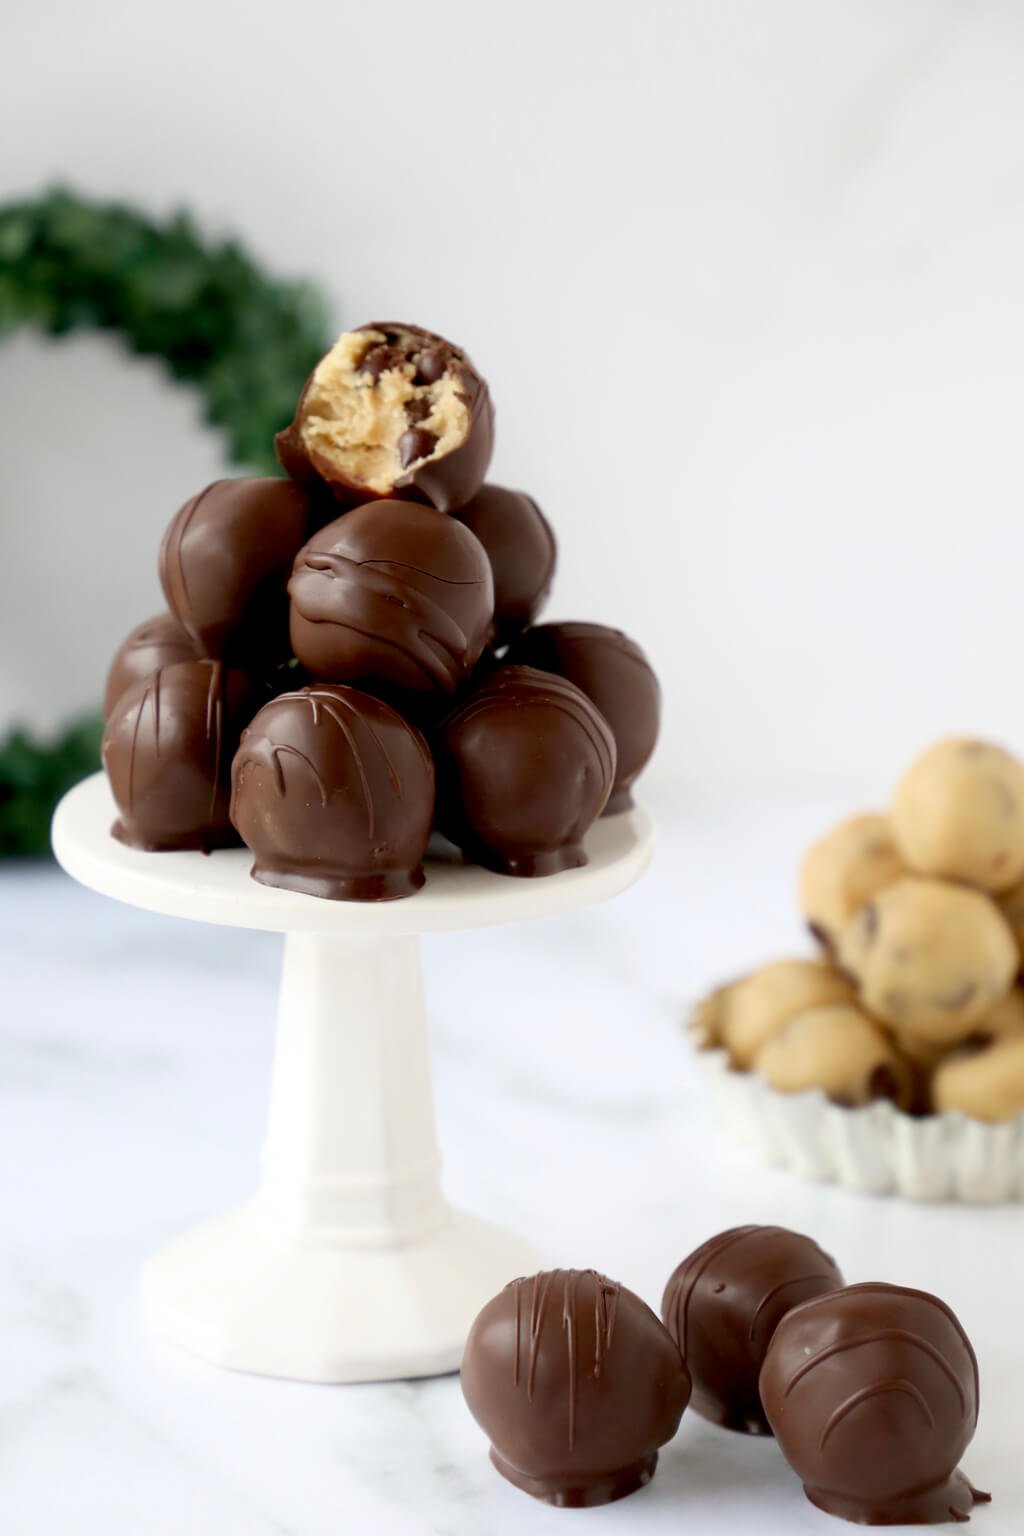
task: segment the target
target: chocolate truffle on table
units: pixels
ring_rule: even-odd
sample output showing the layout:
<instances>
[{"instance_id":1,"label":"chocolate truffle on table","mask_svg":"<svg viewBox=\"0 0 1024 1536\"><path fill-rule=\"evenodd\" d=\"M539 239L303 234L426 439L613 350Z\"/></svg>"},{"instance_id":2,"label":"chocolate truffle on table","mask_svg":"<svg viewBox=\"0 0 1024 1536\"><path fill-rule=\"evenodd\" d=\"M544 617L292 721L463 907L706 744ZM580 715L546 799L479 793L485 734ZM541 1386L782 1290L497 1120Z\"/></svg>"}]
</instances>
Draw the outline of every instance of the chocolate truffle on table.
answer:
<instances>
[{"instance_id":1,"label":"chocolate truffle on table","mask_svg":"<svg viewBox=\"0 0 1024 1536\"><path fill-rule=\"evenodd\" d=\"M486 550L493 571L495 600L493 644L499 649L511 641L537 617L548 595L554 576L557 549L554 532L535 501L524 493L485 483L470 503L457 511L457 518L474 532Z\"/></svg>"},{"instance_id":2,"label":"chocolate truffle on table","mask_svg":"<svg viewBox=\"0 0 1024 1536\"><path fill-rule=\"evenodd\" d=\"M761 1372L760 1391L766 1415L786 1459L803 1482L808 1500L827 1512L861 1524L921 1524L967 1520L974 1505L990 1496L976 1492L957 1466L976 1428L979 1402L978 1369L974 1351L956 1316L942 1301L927 1293L878 1282L852 1286L808 1301L788 1312L776 1329Z\"/></svg>"},{"instance_id":3,"label":"chocolate truffle on table","mask_svg":"<svg viewBox=\"0 0 1024 1536\"><path fill-rule=\"evenodd\" d=\"M751 1225L727 1230L703 1244L678 1266L667 1283L662 1302L662 1318L682 1353L693 1383L692 1407L704 1417L725 1428L752 1434L771 1434L759 1397L758 1376L775 1329L787 1311L800 1302L843 1286L844 1280L833 1259L808 1237L780 1227Z\"/></svg>"},{"instance_id":4,"label":"chocolate truffle on table","mask_svg":"<svg viewBox=\"0 0 1024 1536\"><path fill-rule=\"evenodd\" d=\"M168 605L191 638L199 654L233 661L254 672L278 663L289 655L286 583L296 554L308 535L312 504L309 497L289 480L264 477L217 480L185 503L169 524L160 549L159 574Z\"/></svg>"},{"instance_id":5,"label":"chocolate truffle on table","mask_svg":"<svg viewBox=\"0 0 1024 1536\"><path fill-rule=\"evenodd\" d=\"M434 805L434 768L428 747L419 732L383 701L349 687L317 684L293 693L282 694L265 704L244 732L232 767L231 819L254 856L252 877L261 883L335 900L378 901L410 896L425 883L421 863L430 834Z\"/></svg>"},{"instance_id":6,"label":"chocolate truffle on table","mask_svg":"<svg viewBox=\"0 0 1024 1536\"><path fill-rule=\"evenodd\" d=\"M130 685L148 676L157 669L174 663L198 659L195 646L183 628L170 613L162 613L141 623L129 634L115 654L107 675L103 711L105 719L109 718L117 701Z\"/></svg>"},{"instance_id":7,"label":"chocolate truffle on table","mask_svg":"<svg viewBox=\"0 0 1024 1536\"><path fill-rule=\"evenodd\" d=\"M276 438L279 461L300 484L324 483L340 501L351 506L373 497L414 499L448 512L469 503L483 483L493 450L494 410L487 386L464 351L437 335L413 325L373 323L342 335L312 373L300 398L293 423Z\"/></svg>"},{"instance_id":8,"label":"chocolate truffle on table","mask_svg":"<svg viewBox=\"0 0 1024 1536\"><path fill-rule=\"evenodd\" d=\"M660 685L642 649L623 632L596 623L551 623L528 630L510 648L506 660L563 676L586 694L608 722L617 746L616 781L604 814L614 814L633 806L631 787L651 757L657 741L660 719Z\"/></svg>"},{"instance_id":9,"label":"chocolate truffle on table","mask_svg":"<svg viewBox=\"0 0 1024 1536\"><path fill-rule=\"evenodd\" d=\"M582 692L564 679L521 666L499 666L439 728L437 747L439 828L468 858L498 872L518 876L544 876L588 863L581 840L604 808L615 776L615 741L605 721Z\"/></svg>"},{"instance_id":10,"label":"chocolate truffle on table","mask_svg":"<svg viewBox=\"0 0 1024 1536\"><path fill-rule=\"evenodd\" d=\"M633 1493L652 1479L659 1448L674 1436L690 1395L690 1379L677 1347L651 1309L634 1293L593 1270L568 1269L515 1280L485 1306L470 1329L461 1370L462 1392L473 1416L492 1442L491 1459L498 1471L519 1488L548 1503L569 1507L598 1506Z\"/></svg>"},{"instance_id":11,"label":"chocolate truffle on table","mask_svg":"<svg viewBox=\"0 0 1024 1536\"><path fill-rule=\"evenodd\" d=\"M120 841L144 850L209 849L237 842L228 817L230 761L244 724L255 705L255 691L248 677L218 661L205 659L168 664L128 687L119 698L107 722L102 748L103 762L120 815L111 830Z\"/></svg>"},{"instance_id":12,"label":"chocolate truffle on table","mask_svg":"<svg viewBox=\"0 0 1024 1536\"><path fill-rule=\"evenodd\" d=\"M493 618L493 581L486 552L469 529L436 509L401 500L364 503L321 529L297 555L288 588L291 600L291 639L296 657L317 678L375 689L451 694L467 679L483 651Z\"/></svg>"}]
</instances>

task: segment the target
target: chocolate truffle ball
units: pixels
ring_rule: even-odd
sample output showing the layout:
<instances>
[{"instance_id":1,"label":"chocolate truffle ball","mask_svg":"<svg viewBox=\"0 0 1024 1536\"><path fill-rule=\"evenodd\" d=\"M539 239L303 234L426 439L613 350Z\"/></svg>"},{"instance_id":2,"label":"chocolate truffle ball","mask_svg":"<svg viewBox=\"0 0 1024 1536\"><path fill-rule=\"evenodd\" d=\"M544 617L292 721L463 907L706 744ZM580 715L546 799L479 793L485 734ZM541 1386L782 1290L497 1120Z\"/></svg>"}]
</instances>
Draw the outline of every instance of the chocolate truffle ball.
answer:
<instances>
[{"instance_id":1,"label":"chocolate truffle ball","mask_svg":"<svg viewBox=\"0 0 1024 1536\"><path fill-rule=\"evenodd\" d=\"M968 1036L976 1022L1007 994L1019 966L1018 950L1011 929L993 901L985 893L937 880L905 875L883 889L872 902L861 908L845 931L840 944L840 961L857 983L863 1004L878 1018L897 1029L937 1045L955 1045Z\"/></svg>"},{"instance_id":2,"label":"chocolate truffle ball","mask_svg":"<svg viewBox=\"0 0 1024 1536\"><path fill-rule=\"evenodd\" d=\"M371 324L343 334L314 370L301 395L293 423L276 438L280 464L302 484L322 482L344 503L352 505L373 497L419 499L446 513L467 504L481 487L493 451L494 412L488 388L464 351L435 334L418 327L387 322Z\"/></svg>"},{"instance_id":3,"label":"chocolate truffle ball","mask_svg":"<svg viewBox=\"0 0 1024 1536\"><path fill-rule=\"evenodd\" d=\"M833 1259L808 1237L780 1227L751 1225L725 1231L702 1245L678 1266L667 1283L662 1302L662 1318L681 1350L693 1383L693 1408L704 1417L726 1428L752 1434L771 1434L759 1397L758 1378L774 1330L789 1309L810 1298L841 1287L845 1283Z\"/></svg>"},{"instance_id":4,"label":"chocolate truffle ball","mask_svg":"<svg viewBox=\"0 0 1024 1536\"><path fill-rule=\"evenodd\" d=\"M457 512L458 519L473 531L486 550L493 571L495 600L493 645L500 648L508 644L537 617L550 591L556 565L556 544L554 532L535 501L524 493L485 483L469 504Z\"/></svg>"},{"instance_id":5,"label":"chocolate truffle ball","mask_svg":"<svg viewBox=\"0 0 1024 1536\"><path fill-rule=\"evenodd\" d=\"M376 501L357 507L320 530L298 554L288 589L291 599L291 637L296 656L318 679L362 685L372 691L393 689L451 695L469 676L487 641L493 616L493 581L486 552L470 530L437 510L410 502Z\"/></svg>"},{"instance_id":6,"label":"chocolate truffle ball","mask_svg":"<svg viewBox=\"0 0 1024 1536\"><path fill-rule=\"evenodd\" d=\"M254 705L254 688L247 676L218 662L206 659L169 664L130 686L118 700L108 720L102 746L102 759L120 815L112 828L113 836L132 846L152 851L183 849L207 850L237 841L228 817L230 762L243 725Z\"/></svg>"},{"instance_id":7,"label":"chocolate truffle ball","mask_svg":"<svg viewBox=\"0 0 1024 1536\"><path fill-rule=\"evenodd\" d=\"M1005 891L1024 876L1024 764L997 745L972 739L953 738L938 742L917 759L898 785L892 804L892 825L899 848L910 868L921 874L965 882L992 891Z\"/></svg>"},{"instance_id":8,"label":"chocolate truffle ball","mask_svg":"<svg viewBox=\"0 0 1024 1536\"><path fill-rule=\"evenodd\" d=\"M833 828L810 848L801 865L799 880L799 902L810 931L830 953L835 953L841 935L857 911L908 869L895 843L889 818L881 814L868 813L848 818Z\"/></svg>"},{"instance_id":9,"label":"chocolate truffle ball","mask_svg":"<svg viewBox=\"0 0 1024 1536\"><path fill-rule=\"evenodd\" d=\"M785 1457L801 1479L810 1502L829 1513L863 1524L937 1523L967 1519L974 1504L989 1497L976 1492L956 1467L976 1428L979 1401L977 1360L959 1320L943 1302L925 1292L868 1282L807 1301L783 1317L768 1348L759 1383L765 1412Z\"/></svg>"},{"instance_id":10,"label":"chocolate truffle ball","mask_svg":"<svg viewBox=\"0 0 1024 1536\"><path fill-rule=\"evenodd\" d=\"M169 607L191 638L199 654L233 661L252 671L285 659L289 655L286 583L296 554L308 535L312 504L308 496L289 480L259 477L216 481L185 503L169 524L160 549L159 576Z\"/></svg>"},{"instance_id":11,"label":"chocolate truffle ball","mask_svg":"<svg viewBox=\"0 0 1024 1536\"><path fill-rule=\"evenodd\" d=\"M752 1067L776 1092L797 1093L817 1089L841 1107L859 1107L885 1098L907 1111L913 1100L913 1074L884 1029L860 1009L848 1003L835 1003L796 1015L757 1053Z\"/></svg>"},{"instance_id":12,"label":"chocolate truffle ball","mask_svg":"<svg viewBox=\"0 0 1024 1536\"><path fill-rule=\"evenodd\" d=\"M162 613L138 625L126 638L114 656L107 676L103 711L106 720L123 692L132 684L147 677L155 670L174 663L198 659L195 646L183 628L170 613Z\"/></svg>"},{"instance_id":13,"label":"chocolate truffle ball","mask_svg":"<svg viewBox=\"0 0 1024 1536\"><path fill-rule=\"evenodd\" d=\"M564 679L519 666L500 667L440 726L438 750L438 823L442 831L474 861L500 873L519 876L544 876L588 863L581 839L603 810L615 777L615 742L608 725L584 694Z\"/></svg>"},{"instance_id":14,"label":"chocolate truffle ball","mask_svg":"<svg viewBox=\"0 0 1024 1536\"><path fill-rule=\"evenodd\" d=\"M557 1270L515 1280L485 1306L470 1330L461 1371L462 1392L472 1414L492 1442L491 1461L510 1482L536 1497L554 1505L577 1507L605 1504L638 1490L653 1477L659 1448L674 1436L690 1395L690 1379L677 1347L651 1309L632 1292L593 1270Z\"/></svg>"},{"instance_id":15,"label":"chocolate truffle ball","mask_svg":"<svg viewBox=\"0 0 1024 1536\"><path fill-rule=\"evenodd\" d=\"M615 814L633 806L631 787L653 754L659 731L661 694L658 680L641 648L621 631L595 623L553 623L528 630L510 649L506 660L563 676L581 690L607 720L617 745L617 766L613 791L603 814Z\"/></svg>"},{"instance_id":16,"label":"chocolate truffle ball","mask_svg":"<svg viewBox=\"0 0 1024 1536\"><path fill-rule=\"evenodd\" d=\"M434 804L434 772L430 753L420 733L384 702L348 687L316 685L278 696L263 706L244 732L232 768L231 818L254 857L252 877L259 882L333 900L380 901L411 895L425 883L421 863L430 834Z\"/></svg>"}]
</instances>

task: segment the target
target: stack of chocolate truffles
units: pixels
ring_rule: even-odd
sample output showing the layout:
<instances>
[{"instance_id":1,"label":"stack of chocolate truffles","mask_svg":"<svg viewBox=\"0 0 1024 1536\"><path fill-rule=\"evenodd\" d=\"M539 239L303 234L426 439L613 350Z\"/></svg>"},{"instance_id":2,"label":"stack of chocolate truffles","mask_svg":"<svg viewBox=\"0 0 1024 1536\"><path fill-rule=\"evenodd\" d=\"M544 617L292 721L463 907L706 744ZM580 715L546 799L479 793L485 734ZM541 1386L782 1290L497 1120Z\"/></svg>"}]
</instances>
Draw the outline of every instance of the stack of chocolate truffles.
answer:
<instances>
[{"instance_id":1,"label":"stack of chocolate truffles","mask_svg":"<svg viewBox=\"0 0 1024 1536\"><path fill-rule=\"evenodd\" d=\"M531 496L484 482L494 445L494 410L487 385L464 351L433 333L410 325L374 323L343 334L314 370L276 447L286 477L219 480L192 497L173 517L160 548L159 571L168 611L136 627L118 650L107 677L103 759L118 811L112 835L144 851L213 849L243 841L252 852L255 880L329 899L372 901L410 896L424 884L423 860L432 831L440 831L471 861L508 876L544 877L587 863L584 837L597 818L629 809L632 785L654 751L659 726L660 686L641 648L621 631L592 623L534 624L553 583L557 549L550 525Z\"/></svg>"}]
</instances>

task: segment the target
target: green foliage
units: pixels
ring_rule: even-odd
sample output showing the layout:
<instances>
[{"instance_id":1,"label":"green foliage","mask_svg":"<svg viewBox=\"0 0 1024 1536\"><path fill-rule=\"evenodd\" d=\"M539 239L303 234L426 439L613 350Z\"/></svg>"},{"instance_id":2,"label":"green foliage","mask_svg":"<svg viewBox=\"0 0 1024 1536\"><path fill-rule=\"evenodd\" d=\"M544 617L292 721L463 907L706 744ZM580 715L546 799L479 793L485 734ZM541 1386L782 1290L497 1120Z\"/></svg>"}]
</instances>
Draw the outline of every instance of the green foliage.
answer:
<instances>
[{"instance_id":1,"label":"green foliage","mask_svg":"<svg viewBox=\"0 0 1024 1536\"><path fill-rule=\"evenodd\" d=\"M74 723L50 743L39 743L20 730L13 732L0 747L0 858L44 856L49 852L49 828L54 808L63 794L76 783L98 768L102 721L99 717L90 717Z\"/></svg>"},{"instance_id":2,"label":"green foliage","mask_svg":"<svg viewBox=\"0 0 1024 1536\"><path fill-rule=\"evenodd\" d=\"M276 472L273 437L290 420L301 385L330 342L326 311L318 291L308 284L268 278L235 241L205 241L188 215L182 212L163 223L146 218L130 207L89 202L56 188L37 199L0 206L0 341L24 325L56 336L83 329L111 330L133 351L161 359L174 378L198 388L208 421L225 434L233 461L249 469ZM98 765L99 722L91 719L73 726L55 743L41 746L17 731L0 746L0 856L46 853L51 813L62 792Z\"/></svg>"}]
</instances>

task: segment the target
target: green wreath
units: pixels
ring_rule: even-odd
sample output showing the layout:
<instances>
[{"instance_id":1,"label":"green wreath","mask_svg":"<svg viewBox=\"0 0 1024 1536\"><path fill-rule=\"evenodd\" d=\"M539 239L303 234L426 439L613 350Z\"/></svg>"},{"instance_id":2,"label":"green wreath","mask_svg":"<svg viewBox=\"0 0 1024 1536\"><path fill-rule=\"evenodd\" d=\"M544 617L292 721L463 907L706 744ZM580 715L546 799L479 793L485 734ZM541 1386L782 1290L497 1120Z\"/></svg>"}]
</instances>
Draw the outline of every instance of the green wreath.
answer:
<instances>
[{"instance_id":1,"label":"green wreath","mask_svg":"<svg viewBox=\"0 0 1024 1536\"><path fill-rule=\"evenodd\" d=\"M56 335L87 329L113 330L130 350L161 359L173 377L200 390L206 419L224 432L235 464L274 473L273 435L290 421L299 389L330 341L326 309L319 292L306 282L285 282L267 277L235 241L206 242L187 213L178 213L166 223L153 222L127 206L97 204L58 188L37 199L0 206L0 341L24 325ZM0 747L0 857L48 853L50 815L59 795L98 765L99 723L91 717L75 723L55 741L43 745L17 730Z\"/></svg>"}]
</instances>

